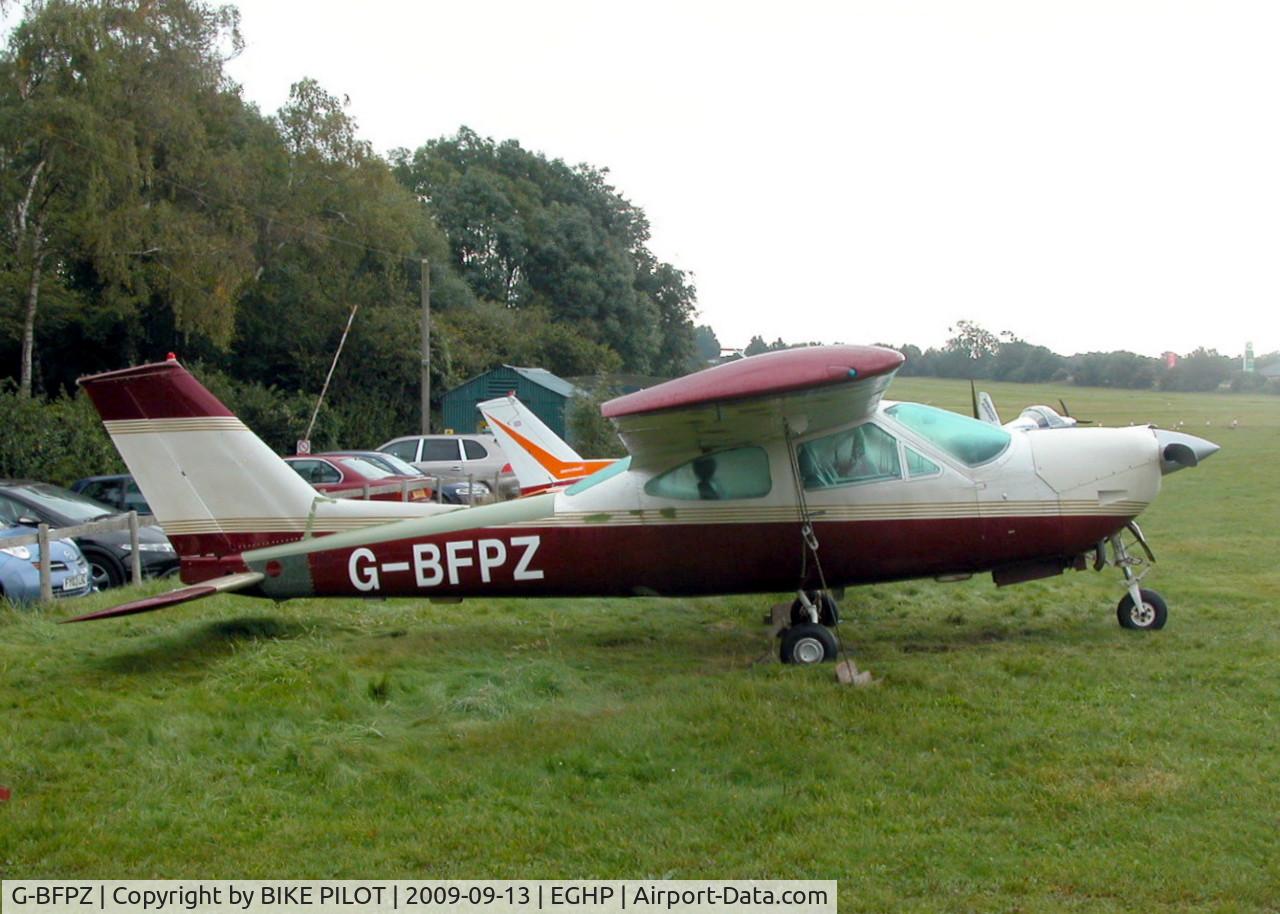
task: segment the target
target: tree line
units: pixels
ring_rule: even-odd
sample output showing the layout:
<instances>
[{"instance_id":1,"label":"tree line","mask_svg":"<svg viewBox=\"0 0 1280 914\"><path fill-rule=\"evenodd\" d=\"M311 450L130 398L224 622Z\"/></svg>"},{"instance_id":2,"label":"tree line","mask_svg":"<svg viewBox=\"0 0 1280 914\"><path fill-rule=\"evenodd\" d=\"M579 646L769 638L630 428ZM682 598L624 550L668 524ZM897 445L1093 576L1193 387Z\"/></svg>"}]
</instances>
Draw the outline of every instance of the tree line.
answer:
<instances>
[{"instance_id":1,"label":"tree line","mask_svg":"<svg viewBox=\"0 0 1280 914\"><path fill-rule=\"evenodd\" d=\"M418 425L420 262L428 259L433 316L431 367L433 396L500 363L537 364L565 376L617 371L654 375L683 373L693 361L695 292L691 276L651 254L647 217L610 184L606 168L575 165L461 128L456 134L379 157L361 137L344 100L308 78L299 79L281 110L267 115L243 98L224 66L244 46L236 7L191 0L31 0L0 53L0 375L19 397L55 398L73 390L76 376L178 354L220 385L235 404L264 414L274 446L285 447L305 428L305 402L319 390L350 312L358 310L315 437L318 444L371 445Z\"/></svg>"},{"instance_id":2,"label":"tree line","mask_svg":"<svg viewBox=\"0 0 1280 914\"><path fill-rule=\"evenodd\" d=\"M1257 371L1245 372L1240 360L1203 347L1178 357L1171 366L1165 360L1124 351L1092 352L1063 356L1043 346L1029 343L1008 332L994 333L973 321L961 320L948 330L952 334L943 346L924 348L911 344L878 343L901 352L907 357L899 375L1033 383L1060 382L1085 386L1199 392L1228 388L1233 391L1280 393L1280 381L1269 380ZM721 350L711 327L695 327L695 344L699 357L717 359ZM788 343L779 338L770 344L757 334L742 351L743 356L816 343ZM1259 356L1255 361L1256 370L1280 363L1280 351Z\"/></svg>"}]
</instances>

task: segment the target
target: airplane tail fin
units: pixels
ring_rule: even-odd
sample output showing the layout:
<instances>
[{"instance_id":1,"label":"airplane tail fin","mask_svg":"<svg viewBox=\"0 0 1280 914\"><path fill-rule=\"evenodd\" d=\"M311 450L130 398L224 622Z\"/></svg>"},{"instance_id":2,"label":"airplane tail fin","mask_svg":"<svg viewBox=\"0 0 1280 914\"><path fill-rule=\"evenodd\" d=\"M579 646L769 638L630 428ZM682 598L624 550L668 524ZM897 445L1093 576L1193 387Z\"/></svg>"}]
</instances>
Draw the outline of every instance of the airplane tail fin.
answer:
<instances>
[{"instance_id":1,"label":"airplane tail fin","mask_svg":"<svg viewBox=\"0 0 1280 914\"><path fill-rule=\"evenodd\" d=\"M978 401L978 418L987 423L998 426L1002 425L998 412L990 395L985 390L977 393Z\"/></svg>"},{"instance_id":2,"label":"airplane tail fin","mask_svg":"<svg viewBox=\"0 0 1280 914\"><path fill-rule=\"evenodd\" d=\"M567 484L591 474L614 462L610 460L585 460L514 395L478 403L478 408L506 454L524 495Z\"/></svg>"},{"instance_id":3,"label":"airplane tail fin","mask_svg":"<svg viewBox=\"0 0 1280 914\"><path fill-rule=\"evenodd\" d=\"M318 494L172 357L167 361L81 378L79 382L91 399L113 441L186 567L188 558L235 555L250 547L297 538L304 529Z\"/></svg>"}]
</instances>

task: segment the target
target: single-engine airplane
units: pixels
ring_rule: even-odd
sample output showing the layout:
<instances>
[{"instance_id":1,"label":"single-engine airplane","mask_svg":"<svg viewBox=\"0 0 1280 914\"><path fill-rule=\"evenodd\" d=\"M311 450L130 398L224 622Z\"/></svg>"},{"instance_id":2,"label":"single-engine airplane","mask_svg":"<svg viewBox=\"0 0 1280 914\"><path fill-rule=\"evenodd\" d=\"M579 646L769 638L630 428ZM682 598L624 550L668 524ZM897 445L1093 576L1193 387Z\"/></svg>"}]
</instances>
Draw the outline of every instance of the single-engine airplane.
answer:
<instances>
[{"instance_id":1,"label":"single-engine airplane","mask_svg":"<svg viewBox=\"0 0 1280 914\"><path fill-rule=\"evenodd\" d=\"M1182 433L1144 427L1011 430L922 404L881 400L903 356L880 347L826 346L772 352L716 367L609 401L601 409L614 423L630 455L564 490L462 510L408 503L328 500L308 486L175 360L101 374L80 380L182 559L183 588L80 618L96 618L142 612L230 590L277 600L316 596L579 596L686 595L795 591L789 624L780 632L780 657L799 664L835 659L838 608L830 592L849 585L923 577L949 578L990 571L998 585L1020 582L1087 566L1119 566L1127 592L1116 610L1122 626L1155 630L1165 624L1166 606L1157 593L1140 588L1145 561L1129 551L1121 534L1128 530L1151 556L1133 519L1157 496L1164 473L1196 465L1218 449L1213 443Z\"/></svg>"},{"instance_id":2,"label":"single-engine airplane","mask_svg":"<svg viewBox=\"0 0 1280 914\"><path fill-rule=\"evenodd\" d=\"M615 459L584 459L513 394L480 402L477 406L488 427L501 446L510 463L523 495L565 488L611 465Z\"/></svg>"}]
</instances>

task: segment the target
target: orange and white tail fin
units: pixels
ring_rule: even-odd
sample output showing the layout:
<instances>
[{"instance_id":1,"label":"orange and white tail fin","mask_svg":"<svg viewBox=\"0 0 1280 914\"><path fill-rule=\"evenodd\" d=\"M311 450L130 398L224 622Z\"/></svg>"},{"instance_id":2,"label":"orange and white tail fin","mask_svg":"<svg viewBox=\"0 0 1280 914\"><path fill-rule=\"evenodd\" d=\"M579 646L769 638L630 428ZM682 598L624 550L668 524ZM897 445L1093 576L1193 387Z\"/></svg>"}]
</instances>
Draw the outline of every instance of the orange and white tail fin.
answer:
<instances>
[{"instance_id":1,"label":"orange and white tail fin","mask_svg":"<svg viewBox=\"0 0 1280 914\"><path fill-rule=\"evenodd\" d=\"M103 419L105 427L162 526L183 560L183 580L191 580L190 565L212 562L218 556L235 556L247 549L296 540L309 533L317 535L441 510L442 506L349 500L336 503L321 496L177 361L172 360L81 378L80 382Z\"/></svg>"},{"instance_id":2,"label":"orange and white tail fin","mask_svg":"<svg viewBox=\"0 0 1280 914\"><path fill-rule=\"evenodd\" d=\"M611 464L613 460L585 460L515 396L507 396L478 403L478 408L506 454L524 495L565 486L586 477Z\"/></svg>"}]
</instances>

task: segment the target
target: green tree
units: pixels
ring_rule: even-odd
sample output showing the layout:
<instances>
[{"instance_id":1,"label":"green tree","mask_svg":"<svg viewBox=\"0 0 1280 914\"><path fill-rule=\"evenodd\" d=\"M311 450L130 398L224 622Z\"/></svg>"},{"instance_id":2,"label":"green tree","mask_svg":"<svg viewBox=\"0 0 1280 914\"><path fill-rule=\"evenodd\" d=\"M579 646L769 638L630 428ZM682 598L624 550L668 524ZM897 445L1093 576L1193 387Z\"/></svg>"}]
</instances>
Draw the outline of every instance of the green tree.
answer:
<instances>
[{"instance_id":1,"label":"green tree","mask_svg":"<svg viewBox=\"0 0 1280 914\"><path fill-rule=\"evenodd\" d=\"M221 74L224 55L239 49L238 14L232 7L211 7L193 0L156 0L152 2L48 0L29 4L26 17L12 32L0 63L0 139L5 167L0 200L6 212L5 289L20 289L21 333L20 390L31 391L38 312L44 287L51 282L121 322L137 315L139 308L158 303L168 310L177 329L225 345L231 339L235 297L252 272L251 227L242 210L224 204L235 198L240 170L232 131L210 132L209 123L241 106Z\"/></svg>"},{"instance_id":2,"label":"green tree","mask_svg":"<svg viewBox=\"0 0 1280 914\"><path fill-rule=\"evenodd\" d=\"M1207 350L1201 347L1179 360L1176 365L1165 370L1159 379L1159 385L1162 390L1185 391L1213 391L1228 381L1237 361L1221 355L1215 350Z\"/></svg>"},{"instance_id":3,"label":"green tree","mask_svg":"<svg viewBox=\"0 0 1280 914\"><path fill-rule=\"evenodd\" d=\"M1159 360L1125 351L1082 353L1069 359L1072 382L1078 385L1108 387L1127 389L1148 389L1154 385L1160 366Z\"/></svg>"},{"instance_id":4,"label":"green tree","mask_svg":"<svg viewBox=\"0 0 1280 914\"><path fill-rule=\"evenodd\" d=\"M713 329L708 325L700 325L694 328L694 336L695 362L690 365L691 369L704 367L718 359L721 353L722 347Z\"/></svg>"},{"instance_id":5,"label":"green tree","mask_svg":"<svg viewBox=\"0 0 1280 914\"><path fill-rule=\"evenodd\" d=\"M397 150L392 157L397 177L426 204L448 237L452 265L476 296L512 309L541 308L555 322L568 325L585 338L615 350L629 372L682 371L692 350L694 289L686 274L654 258L647 248L649 225L642 211L625 200L607 181L607 171L584 165L573 167L526 150L514 141L495 143L464 127L455 136L431 141L415 151Z\"/></svg>"}]
</instances>

